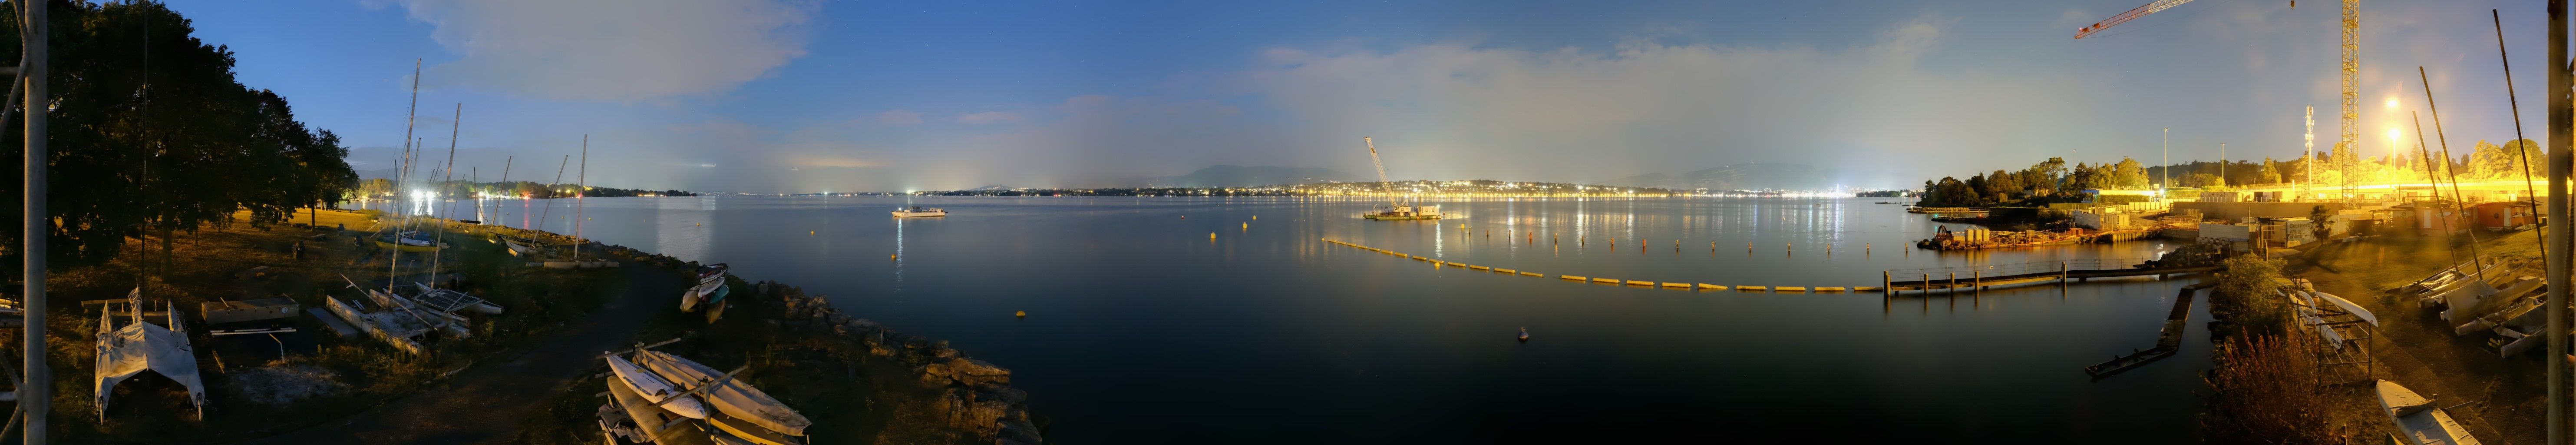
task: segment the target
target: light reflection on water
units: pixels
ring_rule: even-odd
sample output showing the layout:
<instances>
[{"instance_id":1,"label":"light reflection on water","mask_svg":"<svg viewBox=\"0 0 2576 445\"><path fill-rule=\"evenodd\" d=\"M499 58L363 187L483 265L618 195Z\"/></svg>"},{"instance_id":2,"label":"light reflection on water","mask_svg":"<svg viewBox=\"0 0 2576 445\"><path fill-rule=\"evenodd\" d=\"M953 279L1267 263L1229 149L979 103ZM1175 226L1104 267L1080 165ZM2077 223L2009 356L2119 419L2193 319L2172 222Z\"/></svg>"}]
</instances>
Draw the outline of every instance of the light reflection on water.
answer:
<instances>
[{"instance_id":1,"label":"light reflection on water","mask_svg":"<svg viewBox=\"0 0 2576 445\"><path fill-rule=\"evenodd\" d=\"M777 280L831 296L838 306L905 332L946 339L974 356L1010 368L1037 412L1052 418L1054 439L1093 443L1316 442L1355 439L1415 443L1479 443L1637 436L1703 441L1741 440L1746 431L1797 430L1821 441L2004 441L2166 443L2190 440L2198 370L2207 368L2206 312L2197 308L2183 354L2096 383L2080 368L2151 344L2181 281L2106 280L2060 288L2048 285L1931 296L1702 292L1570 283L1553 275L1764 286L1876 286L1883 270L2146 256L2163 247L2155 242L1958 253L1916 251L1909 245L1939 226L1874 198L1504 199L1436 203L1471 218L1430 222L1371 221L1354 218L1382 200L1276 198L912 198L915 204L948 208L952 217L894 219L887 213L902 197L600 198L587 202L592 239L727 264L748 280ZM1550 274L1535 278L1449 268L1322 243L1324 237L1452 261ZM495 220L520 220L540 204L494 205ZM1511 341L1521 326L1531 329L1532 342Z\"/></svg>"}]
</instances>

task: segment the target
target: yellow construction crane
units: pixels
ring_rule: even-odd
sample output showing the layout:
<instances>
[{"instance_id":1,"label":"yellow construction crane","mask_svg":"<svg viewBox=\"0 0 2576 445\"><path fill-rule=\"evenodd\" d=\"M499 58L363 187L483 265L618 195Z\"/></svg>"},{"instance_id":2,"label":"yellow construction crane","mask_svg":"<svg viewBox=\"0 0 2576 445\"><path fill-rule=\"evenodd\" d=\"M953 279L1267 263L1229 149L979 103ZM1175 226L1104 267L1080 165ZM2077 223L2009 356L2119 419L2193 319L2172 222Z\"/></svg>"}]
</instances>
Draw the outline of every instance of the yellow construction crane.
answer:
<instances>
[{"instance_id":1,"label":"yellow construction crane","mask_svg":"<svg viewBox=\"0 0 2576 445\"><path fill-rule=\"evenodd\" d=\"M2358 27L2357 0L2342 0L2340 28L2341 42L2340 79L2341 95L2340 99L2341 125L2340 137L2334 148L2335 156L2348 158L2337 162L2343 168L2344 198L2348 201L2355 198L2351 192L2358 184L2358 154L2351 151L2357 149L2358 129L2357 99L2358 44L2357 31ZM2189 0L2158 0L2149 4L2129 10L2092 25L2080 28L2075 38L2079 39L2096 34L2110 27L2193 1ZM2293 0L2289 4L2294 10L2297 3ZM2315 162L2312 156L2307 162Z\"/></svg>"},{"instance_id":2,"label":"yellow construction crane","mask_svg":"<svg viewBox=\"0 0 2576 445\"><path fill-rule=\"evenodd\" d=\"M1388 197L1391 208L1401 206L1396 194L1392 193L1391 185L1379 154L1374 148L1373 139L1369 137L1363 137L1364 142L1370 154L1373 165L1379 178L1383 193Z\"/></svg>"},{"instance_id":3,"label":"yellow construction crane","mask_svg":"<svg viewBox=\"0 0 2576 445\"><path fill-rule=\"evenodd\" d=\"M1379 155L1375 149L1371 138L1365 136L1363 139L1368 148L1372 162L1379 176L1382 189L1389 200L1390 208L1384 212L1376 212L1364 215L1364 218L1374 220L1435 220L1443 218L1437 206L1424 206L1408 205L1400 200L1398 195L1394 194Z\"/></svg>"}]
</instances>

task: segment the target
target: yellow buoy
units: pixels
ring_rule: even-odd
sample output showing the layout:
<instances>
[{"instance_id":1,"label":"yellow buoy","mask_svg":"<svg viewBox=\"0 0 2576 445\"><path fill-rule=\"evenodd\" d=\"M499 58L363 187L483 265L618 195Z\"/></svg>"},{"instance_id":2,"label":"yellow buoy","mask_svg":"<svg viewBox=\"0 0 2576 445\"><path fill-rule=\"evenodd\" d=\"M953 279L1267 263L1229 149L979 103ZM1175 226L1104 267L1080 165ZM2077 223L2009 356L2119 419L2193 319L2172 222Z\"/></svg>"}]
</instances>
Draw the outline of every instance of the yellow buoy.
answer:
<instances>
[{"instance_id":1,"label":"yellow buoy","mask_svg":"<svg viewBox=\"0 0 2576 445\"><path fill-rule=\"evenodd\" d=\"M1243 229L1248 230L1248 221L1247 223L1243 223L1242 226Z\"/></svg>"},{"instance_id":2,"label":"yellow buoy","mask_svg":"<svg viewBox=\"0 0 2576 445\"><path fill-rule=\"evenodd\" d=\"M1252 220L1258 220L1258 216L1256 215L1251 217Z\"/></svg>"},{"instance_id":3,"label":"yellow buoy","mask_svg":"<svg viewBox=\"0 0 2576 445\"><path fill-rule=\"evenodd\" d=\"M890 260L894 260L899 259L899 254L890 254L889 257Z\"/></svg>"},{"instance_id":4,"label":"yellow buoy","mask_svg":"<svg viewBox=\"0 0 2576 445\"><path fill-rule=\"evenodd\" d=\"M1015 311L1015 317L1024 318L1026 317L1026 311Z\"/></svg>"},{"instance_id":5,"label":"yellow buoy","mask_svg":"<svg viewBox=\"0 0 2576 445\"><path fill-rule=\"evenodd\" d=\"M809 231L809 236L814 234L816 232L812 231Z\"/></svg>"},{"instance_id":6,"label":"yellow buoy","mask_svg":"<svg viewBox=\"0 0 2576 445\"><path fill-rule=\"evenodd\" d=\"M1211 239L1215 239L1216 238L1216 234L1212 231L1209 235L1210 240Z\"/></svg>"}]
</instances>

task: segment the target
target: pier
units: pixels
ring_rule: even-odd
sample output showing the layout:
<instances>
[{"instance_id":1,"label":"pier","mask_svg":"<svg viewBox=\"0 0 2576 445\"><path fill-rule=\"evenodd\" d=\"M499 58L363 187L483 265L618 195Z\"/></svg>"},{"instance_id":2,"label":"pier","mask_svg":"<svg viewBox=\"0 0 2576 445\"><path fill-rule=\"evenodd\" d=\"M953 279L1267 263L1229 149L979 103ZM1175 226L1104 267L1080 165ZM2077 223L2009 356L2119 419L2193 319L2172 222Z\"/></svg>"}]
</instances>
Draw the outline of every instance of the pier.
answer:
<instances>
[{"instance_id":1,"label":"pier","mask_svg":"<svg viewBox=\"0 0 2576 445\"><path fill-rule=\"evenodd\" d=\"M2084 371L2096 380L2164 358L2178 352L2181 340L2187 325L2191 302L2196 291L2213 286L2209 283L2200 283L2187 286L2181 289L2153 347L2133 352L2096 365L2087 366Z\"/></svg>"},{"instance_id":2,"label":"pier","mask_svg":"<svg viewBox=\"0 0 2576 445\"><path fill-rule=\"evenodd\" d=\"M1980 290L1991 287L2053 282L2070 282L2093 278L2155 276L2160 279L2169 275L2215 271L2216 266L2147 268L2130 267L2148 260L2144 258L2053 261L2004 265L1989 265L1889 270L1883 273L1883 284L1880 288L1890 296L1901 291L1928 291L1936 289L1952 290L1966 288Z\"/></svg>"}]
</instances>

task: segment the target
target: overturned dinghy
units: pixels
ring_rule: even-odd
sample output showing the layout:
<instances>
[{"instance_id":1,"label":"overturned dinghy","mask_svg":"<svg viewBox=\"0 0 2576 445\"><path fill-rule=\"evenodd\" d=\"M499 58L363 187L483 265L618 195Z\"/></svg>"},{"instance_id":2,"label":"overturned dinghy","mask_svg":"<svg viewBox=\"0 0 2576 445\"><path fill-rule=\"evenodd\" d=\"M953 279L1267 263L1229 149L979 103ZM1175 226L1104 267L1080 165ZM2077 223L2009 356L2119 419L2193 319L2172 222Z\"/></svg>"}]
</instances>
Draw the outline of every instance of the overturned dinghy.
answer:
<instances>
[{"instance_id":1,"label":"overturned dinghy","mask_svg":"<svg viewBox=\"0 0 2576 445\"><path fill-rule=\"evenodd\" d=\"M102 313L96 334L96 361L94 371L94 390L97 415L103 420L115 385L150 370L187 388L189 400L196 406L199 419L203 419L206 396L191 345L175 308L167 308L163 311L166 327L146 322L138 289L129 294L127 301L107 304ZM119 326L120 315L130 315L129 322Z\"/></svg>"}]
</instances>

